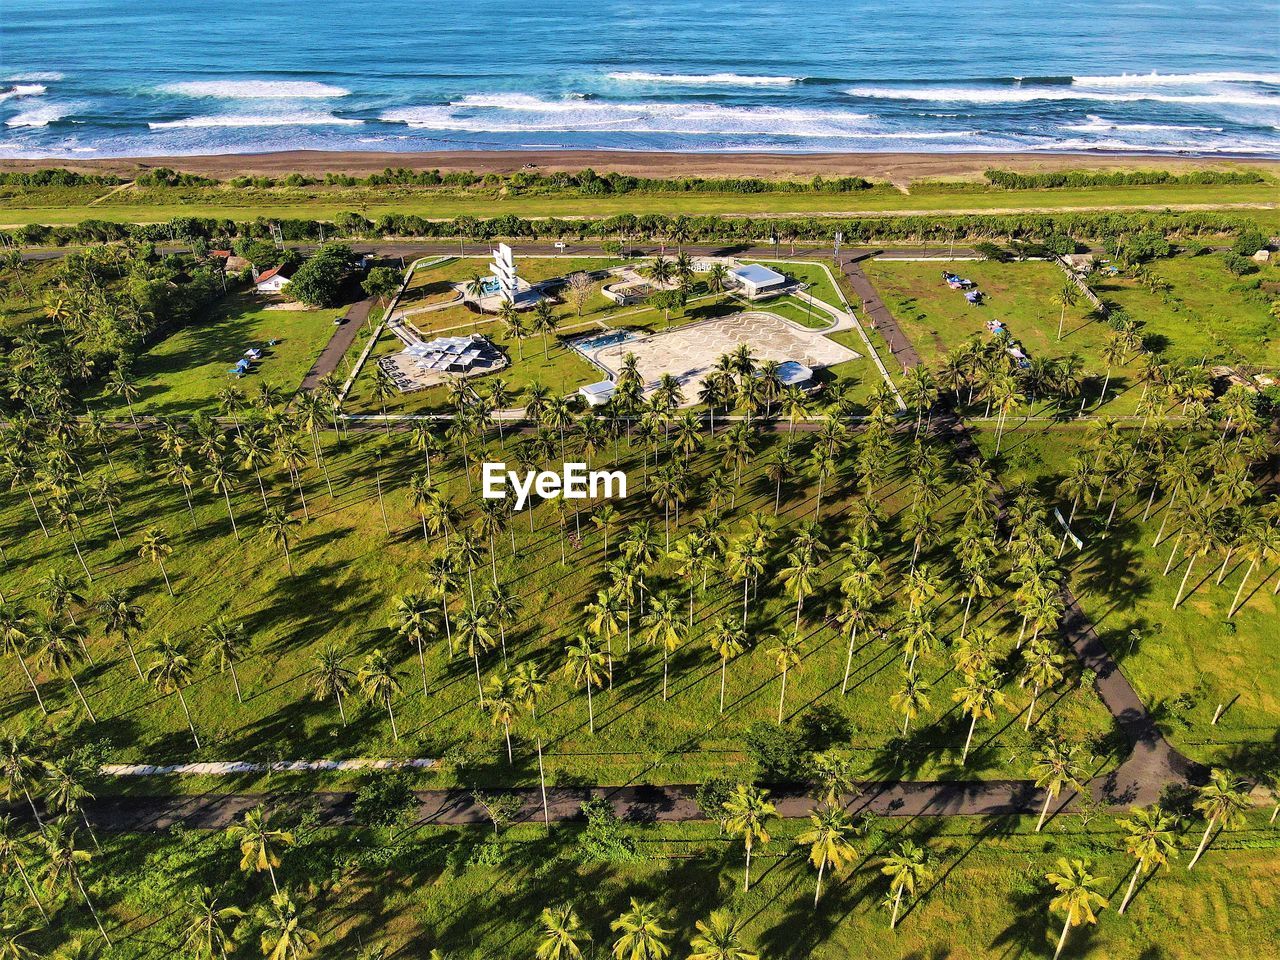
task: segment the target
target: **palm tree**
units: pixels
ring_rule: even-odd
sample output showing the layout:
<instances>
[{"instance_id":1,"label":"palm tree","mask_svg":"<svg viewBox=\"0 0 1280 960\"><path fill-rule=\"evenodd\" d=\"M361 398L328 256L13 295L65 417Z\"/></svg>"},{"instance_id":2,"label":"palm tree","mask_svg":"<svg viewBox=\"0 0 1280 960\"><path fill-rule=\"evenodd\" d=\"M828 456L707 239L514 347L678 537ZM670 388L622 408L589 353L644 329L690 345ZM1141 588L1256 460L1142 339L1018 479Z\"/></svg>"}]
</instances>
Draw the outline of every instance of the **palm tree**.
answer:
<instances>
[{"instance_id":1,"label":"palm tree","mask_svg":"<svg viewBox=\"0 0 1280 960\"><path fill-rule=\"evenodd\" d=\"M809 848L808 859L818 871L814 902L815 908L820 897L823 874L828 864L838 873L842 871L858 857L857 852L847 838L853 828L846 813L838 807L830 807L820 812L810 815L811 828L795 838L798 845Z\"/></svg>"},{"instance_id":2,"label":"palm tree","mask_svg":"<svg viewBox=\"0 0 1280 960\"><path fill-rule=\"evenodd\" d=\"M605 659L604 654L594 649L589 638L579 634L566 648L565 677L576 687L586 686L589 712L589 731L594 735L594 717L592 697L592 687L601 685L604 677Z\"/></svg>"},{"instance_id":3,"label":"palm tree","mask_svg":"<svg viewBox=\"0 0 1280 960\"><path fill-rule=\"evenodd\" d=\"M47 826L42 838L45 849L44 872L47 888L52 890L60 880L75 886L93 916L98 929L108 945L112 943L84 886L81 866L91 861L92 855L87 851L78 849L75 842L75 833L64 829L59 823Z\"/></svg>"},{"instance_id":4,"label":"palm tree","mask_svg":"<svg viewBox=\"0 0 1280 960\"><path fill-rule=\"evenodd\" d=\"M223 906L212 889L206 886L199 889L186 905L188 919L183 929L183 941L185 948L202 960L213 960L217 957L226 960L230 951L234 951L236 945L233 939L234 925L246 916L245 911L233 905Z\"/></svg>"},{"instance_id":5,"label":"palm tree","mask_svg":"<svg viewBox=\"0 0 1280 960\"><path fill-rule=\"evenodd\" d=\"M263 527L273 543L281 547L286 560L288 574L292 577L293 571L289 546L289 532L290 528L299 524L299 520L280 507L276 506L268 509L263 520Z\"/></svg>"},{"instance_id":6,"label":"palm tree","mask_svg":"<svg viewBox=\"0 0 1280 960\"><path fill-rule=\"evenodd\" d=\"M1164 813L1159 806L1147 808L1132 807L1130 818L1118 821L1118 825L1126 831L1124 842L1125 851L1136 861L1135 869L1118 912L1123 915L1134 892L1138 878L1162 866L1167 869L1170 858L1177 855L1177 818Z\"/></svg>"},{"instance_id":7,"label":"palm tree","mask_svg":"<svg viewBox=\"0 0 1280 960\"><path fill-rule=\"evenodd\" d=\"M1084 767L1079 758L1080 746L1058 738L1050 738L1033 756L1033 762L1029 771L1037 787L1045 790L1045 801L1035 830L1039 833L1047 816L1050 804L1058 795L1064 787L1069 787L1074 791L1080 790L1085 773Z\"/></svg>"},{"instance_id":8,"label":"palm tree","mask_svg":"<svg viewBox=\"0 0 1280 960\"><path fill-rule=\"evenodd\" d=\"M237 701L243 705L243 698L235 664L244 658L247 645L247 637L243 623L230 624L222 617L214 622L203 627L202 632L205 644L204 659L220 673L230 672Z\"/></svg>"},{"instance_id":9,"label":"palm tree","mask_svg":"<svg viewBox=\"0 0 1280 960\"><path fill-rule=\"evenodd\" d=\"M36 932L34 928L25 926L20 915L17 921L10 921L6 919L0 926L0 960L25 960L37 957L36 953L20 941Z\"/></svg>"},{"instance_id":10,"label":"palm tree","mask_svg":"<svg viewBox=\"0 0 1280 960\"><path fill-rule=\"evenodd\" d=\"M931 706L928 697L930 685L922 676L912 671L904 671L903 687L890 696L890 705L905 717L901 735L906 736L910 722Z\"/></svg>"},{"instance_id":11,"label":"palm tree","mask_svg":"<svg viewBox=\"0 0 1280 960\"><path fill-rule=\"evenodd\" d=\"M509 763L513 763L511 739L511 726L518 717L519 701L516 691L516 686L511 677L505 673L492 676L486 685L487 693L485 708L489 713L494 725L501 725L504 730Z\"/></svg>"},{"instance_id":12,"label":"palm tree","mask_svg":"<svg viewBox=\"0 0 1280 960\"><path fill-rule=\"evenodd\" d=\"M914 898L918 887L932 879L936 866L936 861L928 850L909 840L904 840L894 852L883 858L881 872L890 878L890 892L885 904L892 907L891 929L895 928L904 894Z\"/></svg>"},{"instance_id":13,"label":"palm tree","mask_svg":"<svg viewBox=\"0 0 1280 960\"><path fill-rule=\"evenodd\" d=\"M1096 911L1106 907L1108 901L1099 891L1107 882L1107 878L1094 876L1091 872L1091 863L1087 860L1070 860L1061 857L1058 862L1058 873L1046 873L1046 879L1055 886L1058 894L1050 903L1050 911L1064 914L1065 922L1054 955L1054 960L1060 955L1070 928L1087 922L1093 924L1097 922Z\"/></svg>"},{"instance_id":14,"label":"palm tree","mask_svg":"<svg viewBox=\"0 0 1280 960\"><path fill-rule=\"evenodd\" d=\"M296 906L288 894L277 891L272 897L269 906L259 910L259 920L264 928L260 936L261 950L268 960L299 960L309 955L319 943L319 937L315 932L303 926Z\"/></svg>"},{"instance_id":15,"label":"palm tree","mask_svg":"<svg viewBox=\"0 0 1280 960\"><path fill-rule=\"evenodd\" d=\"M679 611L679 601L675 596L659 595L652 598L650 610L642 620L646 641L663 649L663 698L665 702L668 698L669 655L678 648L683 640L684 626Z\"/></svg>"},{"instance_id":16,"label":"palm tree","mask_svg":"<svg viewBox=\"0 0 1280 960\"><path fill-rule=\"evenodd\" d=\"M293 846L295 842L294 835L290 831L276 830L269 828L269 816L263 806L259 805L245 812L241 823L231 825L227 831L229 838L239 846L242 856L239 868L246 873L267 871L271 880L274 892L279 893L279 889L274 871L281 863L279 851Z\"/></svg>"},{"instance_id":17,"label":"palm tree","mask_svg":"<svg viewBox=\"0 0 1280 960\"><path fill-rule=\"evenodd\" d=\"M29 897L35 905L42 918L48 919L46 911L36 894L26 869L25 859L29 852L27 843L15 830L12 816L6 815L0 818L0 874L7 874L11 866L17 871Z\"/></svg>"},{"instance_id":18,"label":"palm tree","mask_svg":"<svg viewBox=\"0 0 1280 960\"><path fill-rule=\"evenodd\" d=\"M742 835L745 848L744 891L749 890L751 853L755 845L769 843L771 838L767 830L767 821L776 814L776 808L768 800L769 792L753 785L738 784L723 805L726 813L725 830L731 836Z\"/></svg>"},{"instance_id":19,"label":"palm tree","mask_svg":"<svg viewBox=\"0 0 1280 960\"><path fill-rule=\"evenodd\" d=\"M611 923L611 929L620 935L613 942L611 951L615 960L663 960L670 955L670 946L666 943L671 931L661 925L663 920L655 903L637 900L634 896L630 901L631 908Z\"/></svg>"},{"instance_id":20,"label":"palm tree","mask_svg":"<svg viewBox=\"0 0 1280 960\"><path fill-rule=\"evenodd\" d=\"M314 673L311 684L314 694L323 700L333 696L337 701L343 725L348 724L343 703L343 696L349 693L356 683L356 674L345 666L345 654L336 645L329 645L316 655Z\"/></svg>"},{"instance_id":21,"label":"palm tree","mask_svg":"<svg viewBox=\"0 0 1280 960\"><path fill-rule=\"evenodd\" d=\"M1280 530L1269 523L1260 522L1250 526L1245 534L1244 541L1240 548L1243 556L1249 560L1249 565L1234 596L1228 615L1229 620L1239 610L1246 585L1259 564L1276 563L1280 558Z\"/></svg>"},{"instance_id":22,"label":"palm tree","mask_svg":"<svg viewBox=\"0 0 1280 960\"><path fill-rule=\"evenodd\" d=\"M1199 788L1199 796L1193 806L1206 818L1206 827L1196 853L1188 865L1188 872L1194 867L1208 845L1212 831L1217 826L1226 827L1243 820L1243 812L1249 805L1246 783L1234 777L1226 771L1216 768L1211 771L1209 783Z\"/></svg>"},{"instance_id":23,"label":"palm tree","mask_svg":"<svg viewBox=\"0 0 1280 960\"><path fill-rule=\"evenodd\" d=\"M7 734L0 741L0 777L5 783L5 799L11 802L15 793L21 792L27 801L37 826L44 832L45 824L36 806L31 792L33 788L38 789L38 777L44 772L37 748L27 736Z\"/></svg>"},{"instance_id":24,"label":"palm tree","mask_svg":"<svg viewBox=\"0 0 1280 960\"><path fill-rule=\"evenodd\" d=\"M706 921L695 921L696 933L690 941L691 952L687 960L760 960L759 954L742 946L742 930L745 925L744 921L737 919L729 910L714 910Z\"/></svg>"},{"instance_id":25,"label":"palm tree","mask_svg":"<svg viewBox=\"0 0 1280 960\"><path fill-rule=\"evenodd\" d=\"M428 680L425 662L424 645L430 634L437 629L436 624L432 621L430 601L422 594L412 592L396 597L393 604L393 616L391 625L399 634L415 644L420 662L424 697L428 692Z\"/></svg>"},{"instance_id":26,"label":"palm tree","mask_svg":"<svg viewBox=\"0 0 1280 960\"><path fill-rule=\"evenodd\" d=\"M237 539L240 539L231 502L230 494L235 487L235 475L221 456L216 456L209 459L205 481L214 491L223 495L233 532Z\"/></svg>"},{"instance_id":27,"label":"palm tree","mask_svg":"<svg viewBox=\"0 0 1280 960\"><path fill-rule=\"evenodd\" d=\"M537 704L546 688L547 680L535 662L530 660L518 664L512 674L513 694L521 706L529 710L534 720L537 721Z\"/></svg>"},{"instance_id":28,"label":"palm tree","mask_svg":"<svg viewBox=\"0 0 1280 960\"><path fill-rule=\"evenodd\" d=\"M191 681L194 673L190 658L184 648L174 643L166 636L152 646L156 657L146 670L146 676L160 693L167 695L175 692L179 699L197 750L200 749L200 744L183 690Z\"/></svg>"},{"instance_id":29,"label":"palm tree","mask_svg":"<svg viewBox=\"0 0 1280 960\"><path fill-rule=\"evenodd\" d=\"M590 933L585 930L575 909L569 903L543 908L540 917L542 936L535 953L536 960L577 960L583 956L582 947L591 941Z\"/></svg>"},{"instance_id":30,"label":"palm tree","mask_svg":"<svg viewBox=\"0 0 1280 960\"><path fill-rule=\"evenodd\" d=\"M1059 324L1057 331L1057 341L1061 342L1066 309L1077 306L1079 298L1079 291L1073 280L1067 280L1063 285L1058 294L1053 298L1053 302L1061 307Z\"/></svg>"},{"instance_id":31,"label":"palm tree","mask_svg":"<svg viewBox=\"0 0 1280 960\"><path fill-rule=\"evenodd\" d=\"M392 705L392 697L401 691L399 673L386 655L379 649L375 649L367 657L357 673L356 679L366 700L371 703L381 701L388 712L393 731L393 738L398 741L399 737Z\"/></svg>"},{"instance_id":32,"label":"palm tree","mask_svg":"<svg viewBox=\"0 0 1280 960\"><path fill-rule=\"evenodd\" d=\"M605 503L596 508L591 518L592 523L603 532L604 541L602 557L606 562L608 559L609 538L611 528L619 522L620 516L617 510L611 504Z\"/></svg>"},{"instance_id":33,"label":"palm tree","mask_svg":"<svg viewBox=\"0 0 1280 960\"><path fill-rule=\"evenodd\" d=\"M145 531L142 543L139 549L139 557L158 565L164 579L170 597L174 595L165 564L165 558L172 553L172 548L164 531L155 525Z\"/></svg>"},{"instance_id":34,"label":"palm tree","mask_svg":"<svg viewBox=\"0 0 1280 960\"><path fill-rule=\"evenodd\" d=\"M962 766L966 761L977 719L981 718L994 719L994 708L1004 704L1005 698L999 688L1000 676L992 666L965 676L961 686L953 693L953 700L961 705L962 711L970 716L971 722L962 756Z\"/></svg>"},{"instance_id":35,"label":"palm tree","mask_svg":"<svg viewBox=\"0 0 1280 960\"><path fill-rule=\"evenodd\" d=\"M775 646L770 650L781 679L780 694L778 714L778 723L782 724L784 708L787 678L790 670L799 668L801 664L801 657L800 653L803 643L802 639L797 634L792 636L780 638Z\"/></svg>"},{"instance_id":36,"label":"palm tree","mask_svg":"<svg viewBox=\"0 0 1280 960\"><path fill-rule=\"evenodd\" d=\"M36 698L42 713L47 716L48 712L38 687L25 660L25 655L32 642L31 627L27 614L21 608L9 603L0 604L0 642L18 661Z\"/></svg>"},{"instance_id":37,"label":"palm tree","mask_svg":"<svg viewBox=\"0 0 1280 960\"><path fill-rule=\"evenodd\" d=\"M75 668L84 656L84 628L60 619L50 618L41 622L36 629L36 657L38 665L55 673L64 675L70 680L83 707L91 722L96 722L96 718L76 678Z\"/></svg>"},{"instance_id":38,"label":"palm tree","mask_svg":"<svg viewBox=\"0 0 1280 960\"><path fill-rule=\"evenodd\" d=\"M747 630L735 620L725 617L718 620L708 635L711 647L721 661L721 678L719 698L719 713L723 714L725 697L727 666L729 661L742 655L747 647L748 639Z\"/></svg>"},{"instance_id":39,"label":"palm tree","mask_svg":"<svg viewBox=\"0 0 1280 960\"><path fill-rule=\"evenodd\" d=\"M1032 684L1033 694L1028 710L1024 729L1028 730L1032 722L1035 706L1042 689L1053 686L1063 678L1062 664L1066 661L1062 654L1058 653L1052 641L1044 638L1032 640L1022 652L1024 663L1024 673L1019 685Z\"/></svg>"}]
</instances>

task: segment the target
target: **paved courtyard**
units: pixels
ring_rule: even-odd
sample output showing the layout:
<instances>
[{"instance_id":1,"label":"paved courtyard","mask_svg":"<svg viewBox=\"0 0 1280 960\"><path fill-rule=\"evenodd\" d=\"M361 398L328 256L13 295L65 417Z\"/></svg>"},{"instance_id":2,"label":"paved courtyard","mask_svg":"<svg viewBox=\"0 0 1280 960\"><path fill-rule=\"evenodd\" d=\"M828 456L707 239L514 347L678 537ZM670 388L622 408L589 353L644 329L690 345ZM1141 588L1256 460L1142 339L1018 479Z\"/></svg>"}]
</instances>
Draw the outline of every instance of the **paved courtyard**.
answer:
<instances>
[{"instance_id":1,"label":"paved courtyard","mask_svg":"<svg viewBox=\"0 0 1280 960\"><path fill-rule=\"evenodd\" d=\"M744 312L601 348L591 356L615 378L627 353L637 356L639 373L648 388L653 387L663 373L670 373L680 381L688 403L693 403L702 380L720 356L745 343L751 347L757 360L797 361L816 369L860 358L860 354L831 340L818 331L804 329L772 315L756 312Z\"/></svg>"}]
</instances>

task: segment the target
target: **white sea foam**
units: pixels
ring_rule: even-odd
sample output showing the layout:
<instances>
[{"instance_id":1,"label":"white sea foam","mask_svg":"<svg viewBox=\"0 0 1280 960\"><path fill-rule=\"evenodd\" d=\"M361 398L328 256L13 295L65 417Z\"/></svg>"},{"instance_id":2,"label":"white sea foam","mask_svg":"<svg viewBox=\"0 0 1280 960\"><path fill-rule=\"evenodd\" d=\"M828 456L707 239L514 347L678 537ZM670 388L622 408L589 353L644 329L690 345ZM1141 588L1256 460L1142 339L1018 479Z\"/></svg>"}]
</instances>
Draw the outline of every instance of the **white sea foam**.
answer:
<instances>
[{"instance_id":1,"label":"white sea foam","mask_svg":"<svg viewBox=\"0 0 1280 960\"><path fill-rule=\"evenodd\" d=\"M293 126L353 126L362 124L363 120L337 117L330 114L310 113L289 113L268 115L225 115L195 116L173 121L149 122L148 127L153 130L215 128L251 128Z\"/></svg>"},{"instance_id":2,"label":"white sea foam","mask_svg":"<svg viewBox=\"0 0 1280 960\"><path fill-rule=\"evenodd\" d=\"M734 73L692 74L665 74L641 71L624 71L607 74L609 79L625 82L688 86L705 85L730 86L783 86L797 83L803 78L788 76L751 75L741 75Z\"/></svg>"},{"instance_id":3,"label":"white sea foam","mask_svg":"<svg viewBox=\"0 0 1280 960\"><path fill-rule=\"evenodd\" d=\"M845 89L846 95L861 99L904 100L926 102L963 102L983 104L995 104L1043 101L1069 101L1088 100L1123 103L1148 101L1192 105L1242 105L1280 108L1280 96L1235 90L1197 94L1168 94L1144 91L1120 92L1089 90L1074 86L972 87L929 87L858 86Z\"/></svg>"},{"instance_id":4,"label":"white sea foam","mask_svg":"<svg viewBox=\"0 0 1280 960\"><path fill-rule=\"evenodd\" d=\"M343 97L351 93L347 89L334 85L311 81L245 80L223 80L219 81L186 81L167 84L158 88L163 92L182 96L227 99L322 99Z\"/></svg>"},{"instance_id":5,"label":"white sea foam","mask_svg":"<svg viewBox=\"0 0 1280 960\"><path fill-rule=\"evenodd\" d=\"M5 121L6 126L14 128L33 128L44 127L65 117L71 108L64 105L48 105L21 112Z\"/></svg>"},{"instance_id":6,"label":"white sea foam","mask_svg":"<svg viewBox=\"0 0 1280 960\"><path fill-rule=\"evenodd\" d=\"M5 91L0 91L0 102L16 98L40 96L47 92L47 86L37 83L30 83L28 84L17 84Z\"/></svg>"},{"instance_id":7,"label":"white sea foam","mask_svg":"<svg viewBox=\"0 0 1280 960\"><path fill-rule=\"evenodd\" d=\"M1081 151L1144 152L1177 150L1193 152L1199 154L1249 154L1266 155L1276 153L1274 144L1228 138L1208 142L1189 144L1184 142L1166 143L1137 142L1114 138L1093 140L1087 139L1065 139L1031 147L1031 149L1048 149L1058 151Z\"/></svg>"},{"instance_id":8,"label":"white sea foam","mask_svg":"<svg viewBox=\"0 0 1280 960\"><path fill-rule=\"evenodd\" d=\"M1124 74L1109 76L1080 76L1072 78L1074 84L1096 87L1115 87L1169 85L1194 85L1208 83L1255 83L1280 84L1280 73L1255 73L1231 71L1187 73L1179 74L1161 74L1154 72L1147 74Z\"/></svg>"},{"instance_id":9,"label":"white sea foam","mask_svg":"<svg viewBox=\"0 0 1280 960\"><path fill-rule=\"evenodd\" d=\"M6 78L7 82L19 83L36 82L55 82L64 79L64 74L56 71L33 71L10 76Z\"/></svg>"},{"instance_id":10,"label":"white sea foam","mask_svg":"<svg viewBox=\"0 0 1280 960\"><path fill-rule=\"evenodd\" d=\"M1124 131L1144 133L1206 133L1221 133L1225 128L1214 126L1143 123L1125 123L1107 120L1090 114L1087 122L1078 124L1064 124L1059 129L1077 132L1115 132Z\"/></svg>"},{"instance_id":11,"label":"white sea foam","mask_svg":"<svg viewBox=\"0 0 1280 960\"><path fill-rule=\"evenodd\" d=\"M714 104L626 103L568 100L547 100L523 94L469 95L444 106L402 108L382 113L382 121L403 123L413 128L473 132L497 132L613 131L631 133L663 133L689 135L762 135L825 137L849 137L877 131L866 124L871 115L848 111L774 107L739 107Z\"/></svg>"}]
</instances>

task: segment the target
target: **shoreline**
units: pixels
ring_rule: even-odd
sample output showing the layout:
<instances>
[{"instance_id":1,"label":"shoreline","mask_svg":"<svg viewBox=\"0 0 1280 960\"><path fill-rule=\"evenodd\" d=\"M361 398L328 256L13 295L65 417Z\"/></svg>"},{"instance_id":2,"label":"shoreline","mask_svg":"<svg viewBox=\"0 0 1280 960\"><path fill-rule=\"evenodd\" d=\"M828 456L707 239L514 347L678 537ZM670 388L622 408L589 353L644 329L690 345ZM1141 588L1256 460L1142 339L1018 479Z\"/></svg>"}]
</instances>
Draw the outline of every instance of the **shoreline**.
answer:
<instances>
[{"instance_id":1,"label":"shoreline","mask_svg":"<svg viewBox=\"0 0 1280 960\"><path fill-rule=\"evenodd\" d=\"M1193 155L1152 152L916 153L723 153L605 150L521 150L412 152L295 150L275 152L105 158L0 159L0 173L53 168L131 176L159 166L223 180L239 175L282 176L290 173L367 175L390 168L507 174L530 168L545 172L592 170L648 177L754 177L770 179L853 176L899 184L925 180L980 180L984 170L994 167L1022 172L1092 171L1158 169L1179 173L1209 169L1257 169L1280 175L1280 158L1243 155Z\"/></svg>"}]
</instances>

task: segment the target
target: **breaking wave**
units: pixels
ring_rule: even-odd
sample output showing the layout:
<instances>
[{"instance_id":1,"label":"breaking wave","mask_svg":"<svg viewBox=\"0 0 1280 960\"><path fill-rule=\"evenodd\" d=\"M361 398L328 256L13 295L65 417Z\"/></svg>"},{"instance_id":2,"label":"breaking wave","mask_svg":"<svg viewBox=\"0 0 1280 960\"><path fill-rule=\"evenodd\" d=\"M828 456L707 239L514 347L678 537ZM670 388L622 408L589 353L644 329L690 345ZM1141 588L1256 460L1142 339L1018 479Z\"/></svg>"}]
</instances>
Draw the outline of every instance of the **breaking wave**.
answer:
<instances>
[{"instance_id":1,"label":"breaking wave","mask_svg":"<svg viewBox=\"0 0 1280 960\"><path fill-rule=\"evenodd\" d=\"M242 80L229 81L186 81L167 84L158 88L163 92L182 96L225 99L322 99L343 97L350 94L350 90L334 85L310 81Z\"/></svg>"},{"instance_id":2,"label":"breaking wave","mask_svg":"<svg viewBox=\"0 0 1280 960\"><path fill-rule=\"evenodd\" d=\"M788 76L744 75L732 73L692 74L668 74L640 71L624 71L607 74L609 79L624 82L677 85L682 86L710 85L723 86L784 86L799 83L804 78Z\"/></svg>"}]
</instances>

